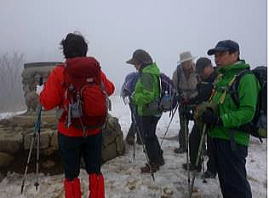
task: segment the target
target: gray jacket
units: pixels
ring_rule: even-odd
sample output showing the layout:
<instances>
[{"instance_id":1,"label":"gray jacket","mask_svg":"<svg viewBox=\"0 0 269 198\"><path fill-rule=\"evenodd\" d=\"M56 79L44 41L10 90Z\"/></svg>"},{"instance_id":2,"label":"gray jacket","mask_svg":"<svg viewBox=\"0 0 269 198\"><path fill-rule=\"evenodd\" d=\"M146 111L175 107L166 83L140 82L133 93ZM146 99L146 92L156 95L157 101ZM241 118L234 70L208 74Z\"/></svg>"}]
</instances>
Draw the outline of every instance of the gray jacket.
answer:
<instances>
[{"instance_id":1,"label":"gray jacket","mask_svg":"<svg viewBox=\"0 0 269 198\"><path fill-rule=\"evenodd\" d=\"M173 81L173 83L177 90L180 95L188 99L194 98L198 93L196 88L197 86L198 81L197 74L194 72L191 73L188 79L187 76L186 78L184 71L183 71L181 66L178 66L176 70L174 71L172 79Z\"/></svg>"}]
</instances>

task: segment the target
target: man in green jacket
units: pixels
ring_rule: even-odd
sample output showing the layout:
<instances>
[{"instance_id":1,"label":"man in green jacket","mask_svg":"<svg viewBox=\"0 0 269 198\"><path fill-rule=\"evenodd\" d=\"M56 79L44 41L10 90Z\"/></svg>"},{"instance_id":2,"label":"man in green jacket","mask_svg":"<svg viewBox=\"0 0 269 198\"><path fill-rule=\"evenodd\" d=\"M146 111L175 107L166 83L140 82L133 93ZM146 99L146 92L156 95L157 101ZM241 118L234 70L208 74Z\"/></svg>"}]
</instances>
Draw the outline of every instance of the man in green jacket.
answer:
<instances>
[{"instance_id":1,"label":"man in green jacket","mask_svg":"<svg viewBox=\"0 0 269 198\"><path fill-rule=\"evenodd\" d=\"M158 108L158 102L160 95L160 88L159 83L160 71L156 64L157 63L153 63L151 56L145 51L140 49L134 52L131 59L126 62L129 64L134 65L136 69L139 73L139 77L135 86L134 92L131 98L131 102L137 106L138 118L136 121L139 127L139 132L142 137L143 142L146 148L146 153L148 156L150 164L146 164L146 166L141 168L142 173L156 172L164 163L162 152L158 139L156 135L156 127L159 120L161 116L161 114Z\"/></svg>"},{"instance_id":2,"label":"man in green jacket","mask_svg":"<svg viewBox=\"0 0 269 198\"><path fill-rule=\"evenodd\" d=\"M224 198L251 198L252 196L250 185L247 179L246 166L246 158L248 153L249 135L243 131L239 130L238 127L251 121L255 113L260 86L254 74L245 74L241 79L238 87L239 101L239 107L235 104L229 92L229 87L238 73L251 67L239 58L240 53L239 46L236 42L229 40L225 40L217 43L215 48L208 50L208 55L214 55L216 64L219 68L220 73L215 83L215 88L210 101L211 104L217 104L215 110L208 108L201 114L201 119L207 126L209 128L208 133L213 139L212 152L216 162L216 167L219 178L221 190Z\"/></svg>"}]
</instances>

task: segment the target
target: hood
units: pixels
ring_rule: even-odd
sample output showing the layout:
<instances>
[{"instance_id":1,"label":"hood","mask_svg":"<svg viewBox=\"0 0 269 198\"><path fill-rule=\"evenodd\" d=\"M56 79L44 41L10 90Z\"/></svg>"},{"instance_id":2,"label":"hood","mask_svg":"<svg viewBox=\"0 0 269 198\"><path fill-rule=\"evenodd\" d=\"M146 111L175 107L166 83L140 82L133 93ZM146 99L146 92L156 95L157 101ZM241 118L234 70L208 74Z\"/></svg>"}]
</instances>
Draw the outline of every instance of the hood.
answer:
<instances>
[{"instance_id":1,"label":"hood","mask_svg":"<svg viewBox=\"0 0 269 198\"><path fill-rule=\"evenodd\" d=\"M142 71L144 73L150 73L156 75L160 75L160 71L157 65L155 64L157 63L153 63L153 64L148 65L143 68Z\"/></svg>"}]
</instances>

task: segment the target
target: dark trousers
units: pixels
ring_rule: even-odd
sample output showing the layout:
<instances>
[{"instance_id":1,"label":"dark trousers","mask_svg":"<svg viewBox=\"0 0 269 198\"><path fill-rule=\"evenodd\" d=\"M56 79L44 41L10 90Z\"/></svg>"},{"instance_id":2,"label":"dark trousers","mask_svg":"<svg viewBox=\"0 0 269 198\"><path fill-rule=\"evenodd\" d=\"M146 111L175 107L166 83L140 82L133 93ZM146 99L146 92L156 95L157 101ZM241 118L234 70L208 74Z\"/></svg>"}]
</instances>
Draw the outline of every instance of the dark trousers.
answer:
<instances>
[{"instance_id":1,"label":"dark trousers","mask_svg":"<svg viewBox=\"0 0 269 198\"><path fill-rule=\"evenodd\" d=\"M197 125L194 125L190 134L189 139L189 149L190 161L192 165L195 165L197 156L198 154L199 146L201 138L201 134L197 127L195 126ZM201 160L199 160L198 166L201 166ZM204 149L204 144L203 147L202 149ZM200 156L201 158L201 155Z\"/></svg>"},{"instance_id":2,"label":"dark trousers","mask_svg":"<svg viewBox=\"0 0 269 198\"><path fill-rule=\"evenodd\" d=\"M139 126L140 132L142 136L142 139L145 145L147 154L151 163L159 163L162 157L162 153L160 145L158 139L156 135L156 127L160 117L152 116L139 116Z\"/></svg>"},{"instance_id":3,"label":"dark trousers","mask_svg":"<svg viewBox=\"0 0 269 198\"><path fill-rule=\"evenodd\" d=\"M187 149L186 136L187 134L188 136L189 131L188 133L188 128L189 120L184 120L184 118L180 112L180 109L179 111L180 126L179 135L179 147L184 149L185 150ZM187 132L184 130L186 130L184 125L186 124L187 126Z\"/></svg>"},{"instance_id":4,"label":"dark trousers","mask_svg":"<svg viewBox=\"0 0 269 198\"><path fill-rule=\"evenodd\" d=\"M191 164L194 165L195 165L197 156L198 155L199 145L201 140L202 130L199 129L195 123L190 134L189 141L190 159ZM214 157L212 157L212 138L211 138L207 136L207 153L208 157L207 168L211 173L216 174L216 169L215 164ZM202 147L203 150L201 151L200 158L203 153L203 152L205 149L205 144L203 144ZM201 159L198 164L198 166L201 166Z\"/></svg>"},{"instance_id":5,"label":"dark trousers","mask_svg":"<svg viewBox=\"0 0 269 198\"><path fill-rule=\"evenodd\" d=\"M219 178L222 194L224 198L251 198L252 196L251 189L249 183L247 179L246 169L245 164L246 166L246 159L248 152L248 147L236 144L236 148L232 149L230 141L214 138L212 141L212 147L213 155L216 161L216 167Z\"/></svg>"},{"instance_id":6,"label":"dark trousers","mask_svg":"<svg viewBox=\"0 0 269 198\"><path fill-rule=\"evenodd\" d=\"M216 175L217 174L216 165L215 159L213 155L213 139L211 137L207 136L207 153L208 157L207 166L207 170L208 170L212 173Z\"/></svg>"},{"instance_id":7,"label":"dark trousers","mask_svg":"<svg viewBox=\"0 0 269 198\"><path fill-rule=\"evenodd\" d=\"M79 176L80 169L81 157L84 159L87 173L89 174L96 173L100 173L101 161L102 136L102 133L95 135L84 137L72 137L66 136L58 132L58 138L59 148L60 154L63 160L64 168L65 178L71 180Z\"/></svg>"}]
</instances>

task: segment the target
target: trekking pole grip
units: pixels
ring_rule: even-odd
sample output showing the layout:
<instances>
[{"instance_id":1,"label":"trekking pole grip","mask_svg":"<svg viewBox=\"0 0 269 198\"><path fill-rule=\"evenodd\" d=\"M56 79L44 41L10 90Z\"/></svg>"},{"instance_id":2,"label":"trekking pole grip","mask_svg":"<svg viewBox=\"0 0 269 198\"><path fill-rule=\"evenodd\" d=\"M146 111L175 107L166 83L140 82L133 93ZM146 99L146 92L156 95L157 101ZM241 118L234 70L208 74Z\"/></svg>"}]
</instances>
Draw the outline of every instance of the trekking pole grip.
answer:
<instances>
[{"instance_id":1,"label":"trekking pole grip","mask_svg":"<svg viewBox=\"0 0 269 198\"><path fill-rule=\"evenodd\" d=\"M42 85L43 83L43 79L42 75L39 79L39 85Z\"/></svg>"}]
</instances>

